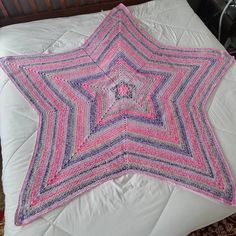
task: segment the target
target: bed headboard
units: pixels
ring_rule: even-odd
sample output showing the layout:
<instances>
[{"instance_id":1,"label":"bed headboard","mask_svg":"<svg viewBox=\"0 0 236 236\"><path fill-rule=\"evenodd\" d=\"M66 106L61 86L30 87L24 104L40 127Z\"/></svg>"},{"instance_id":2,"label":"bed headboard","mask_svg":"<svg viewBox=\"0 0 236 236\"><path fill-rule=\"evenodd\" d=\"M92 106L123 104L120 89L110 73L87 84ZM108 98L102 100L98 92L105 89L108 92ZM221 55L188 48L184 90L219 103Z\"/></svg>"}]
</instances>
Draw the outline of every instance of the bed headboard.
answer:
<instances>
[{"instance_id":1,"label":"bed headboard","mask_svg":"<svg viewBox=\"0 0 236 236\"><path fill-rule=\"evenodd\" d=\"M0 0L0 27L7 25L12 24L30 21L42 19L59 17L70 16L80 14L90 13L110 9L117 5L121 2L127 5L131 5L140 3L147 2L147 0L122 0L124 1L116 0Z\"/></svg>"}]
</instances>

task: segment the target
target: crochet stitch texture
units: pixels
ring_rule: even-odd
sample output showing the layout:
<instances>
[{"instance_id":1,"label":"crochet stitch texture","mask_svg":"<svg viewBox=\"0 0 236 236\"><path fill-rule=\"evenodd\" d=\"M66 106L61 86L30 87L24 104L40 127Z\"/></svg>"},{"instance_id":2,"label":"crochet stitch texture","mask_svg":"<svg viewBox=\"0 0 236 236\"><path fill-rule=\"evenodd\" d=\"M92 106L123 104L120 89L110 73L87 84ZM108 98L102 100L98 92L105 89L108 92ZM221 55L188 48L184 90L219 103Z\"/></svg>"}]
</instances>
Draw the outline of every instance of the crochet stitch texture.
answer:
<instances>
[{"instance_id":1,"label":"crochet stitch texture","mask_svg":"<svg viewBox=\"0 0 236 236\"><path fill-rule=\"evenodd\" d=\"M205 106L208 98L234 60L225 52L212 49L181 48L163 45L155 40L142 29L126 7L121 4L110 12L98 28L80 48L66 53L47 55L8 57L1 59L1 66L15 85L39 114L39 124L37 132L37 140L32 158L21 192L14 222L18 225L26 224L100 184L128 173L140 173L175 183L228 204L235 204L235 191L232 176L207 117Z\"/></svg>"}]
</instances>

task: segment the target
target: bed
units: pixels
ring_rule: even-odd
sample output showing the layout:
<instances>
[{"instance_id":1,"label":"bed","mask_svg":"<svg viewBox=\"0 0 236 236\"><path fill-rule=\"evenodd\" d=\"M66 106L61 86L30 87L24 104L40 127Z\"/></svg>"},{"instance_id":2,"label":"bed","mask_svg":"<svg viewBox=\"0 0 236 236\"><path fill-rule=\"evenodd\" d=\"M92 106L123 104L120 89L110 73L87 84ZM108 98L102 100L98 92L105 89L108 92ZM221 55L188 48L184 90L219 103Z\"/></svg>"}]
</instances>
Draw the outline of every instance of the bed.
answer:
<instances>
[{"instance_id":1,"label":"bed","mask_svg":"<svg viewBox=\"0 0 236 236\"><path fill-rule=\"evenodd\" d=\"M216 201L195 192L166 181L160 181L144 175L134 174L128 174L102 184L64 205L48 213L29 224L17 227L14 223L14 217L17 206L18 198L34 149L38 119L37 114L21 94L9 80L5 73L1 69L0 74L0 133L2 149L3 169L2 177L5 196L5 236L23 235L66 236L74 235L89 236L97 235L106 236L125 236L129 235L142 236L184 236L195 230L222 219L236 212L236 208ZM43 53L50 54L65 52L79 47L93 32L106 16L108 11L100 11L100 12L61 18L48 19L13 25L0 28L0 57ZM213 48L224 50L222 46L201 21L188 4L186 0L155 0L139 4L142 1L127 1L131 13L140 20L143 28L155 38L165 45L199 48ZM225 157L232 171L232 175L236 179L236 161L235 157L236 149L236 108L235 104L236 94L236 65L234 64L229 70L215 92L208 101L207 110L208 115L217 137L223 149ZM74 15L77 10L80 14L103 9L106 10L117 5L117 1L105 2L104 5L92 4L79 8L70 6L67 15ZM51 13L35 14L28 16L9 17L7 11L3 11L5 18L1 20L3 25L48 17ZM65 10L57 10L52 16L65 16Z\"/></svg>"}]
</instances>

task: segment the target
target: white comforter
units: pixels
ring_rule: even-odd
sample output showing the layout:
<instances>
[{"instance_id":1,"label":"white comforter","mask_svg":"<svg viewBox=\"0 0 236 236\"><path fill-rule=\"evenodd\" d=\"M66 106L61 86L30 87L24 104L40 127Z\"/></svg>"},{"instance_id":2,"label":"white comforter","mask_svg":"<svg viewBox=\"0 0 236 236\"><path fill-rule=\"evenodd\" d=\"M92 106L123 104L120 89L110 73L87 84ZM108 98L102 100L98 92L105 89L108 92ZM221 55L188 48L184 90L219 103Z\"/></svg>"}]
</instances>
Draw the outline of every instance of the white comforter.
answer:
<instances>
[{"instance_id":1,"label":"white comforter","mask_svg":"<svg viewBox=\"0 0 236 236\"><path fill-rule=\"evenodd\" d=\"M14 216L17 205L18 197L34 148L38 118L28 103L3 73L0 70L0 132L3 155L3 183L6 196L6 215L5 236L96 236L183 236L198 228L202 227L236 212L236 208L224 205L186 189L167 182L158 181L150 177L132 174L108 182L79 197L70 203L51 212L40 219L23 227L14 226ZM53 53L65 51L80 46L84 41L94 30L104 17L106 12L95 14L39 21L0 28L0 56L24 54L45 53ZM158 40L166 44L193 47L202 47L223 48L194 13L185 0L156 0L130 8L134 15L141 20L143 27ZM211 97L208 108L208 114L217 136L223 148L225 156L236 179L236 65L234 65L227 74L217 89L216 93Z\"/></svg>"}]
</instances>

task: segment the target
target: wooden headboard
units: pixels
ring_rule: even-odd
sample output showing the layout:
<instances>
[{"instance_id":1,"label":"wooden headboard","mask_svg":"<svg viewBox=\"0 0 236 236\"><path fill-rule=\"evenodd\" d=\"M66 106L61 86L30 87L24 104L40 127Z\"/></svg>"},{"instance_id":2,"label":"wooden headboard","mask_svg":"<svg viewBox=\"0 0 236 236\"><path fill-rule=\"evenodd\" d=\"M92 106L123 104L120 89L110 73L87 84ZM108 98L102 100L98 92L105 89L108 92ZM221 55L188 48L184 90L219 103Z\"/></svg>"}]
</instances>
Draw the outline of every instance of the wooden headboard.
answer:
<instances>
[{"instance_id":1,"label":"wooden headboard","mask_svg":"<svg viewBox=\"0 0 236 236\"><path fill-rule=\"evenodd\" d=\"M12 24L30 21L42 19L59 17L70 16L80 14L90 13L110 9L122 2L126 5L132 5L147 2L147 0L125 0L121 1L117 0L0 0L0 27L7 25Z\"/></svg>"}]
</instances>

